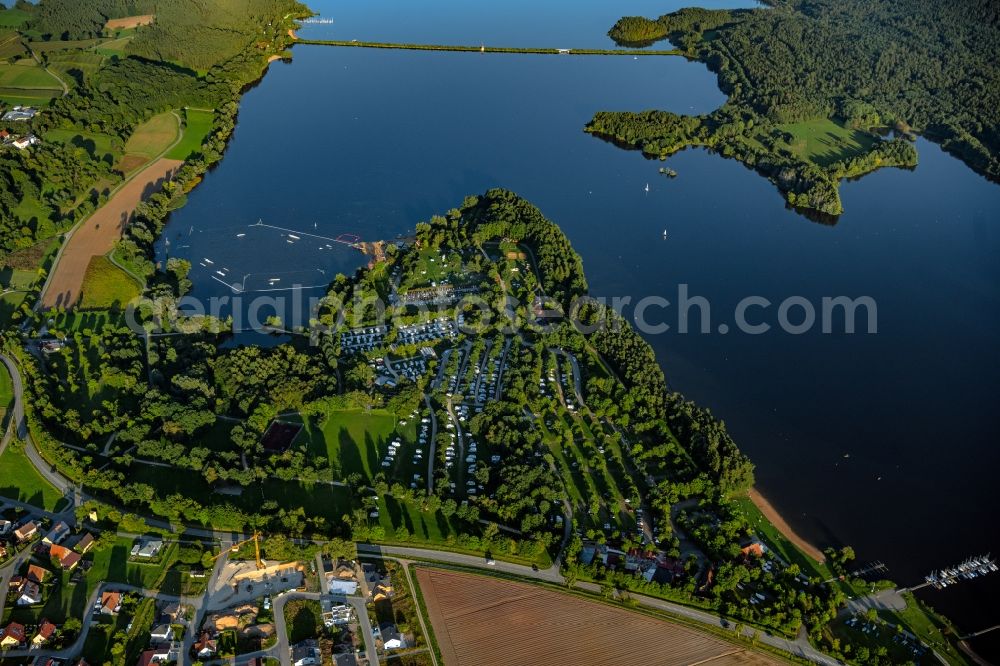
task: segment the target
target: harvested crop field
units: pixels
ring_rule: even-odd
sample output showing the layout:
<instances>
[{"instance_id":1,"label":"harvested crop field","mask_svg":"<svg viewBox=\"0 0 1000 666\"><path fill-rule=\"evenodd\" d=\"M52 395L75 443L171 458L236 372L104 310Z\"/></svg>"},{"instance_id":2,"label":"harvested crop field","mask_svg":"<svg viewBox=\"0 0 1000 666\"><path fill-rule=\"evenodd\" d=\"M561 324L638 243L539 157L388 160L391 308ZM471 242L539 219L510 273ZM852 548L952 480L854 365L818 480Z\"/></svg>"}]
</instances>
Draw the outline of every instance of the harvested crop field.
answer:
<instances>
[{"instance_id":1,"label":"harvested crop field","mask_svg":"<svg viewBox=\"0 0 1000 666\"><path fill-rule=\"evenodd\" d=\"M125 185L102 207L83 223L71 236L63 250L41 301L45 307L74 307L79 299L85 273L93 256L107 254L121 236L125 224L131 217L138 203L161 189L163 185L184 162L159 158Z\"/></svg>"},{"instance_id":2,"label":"harvested crop field","mask_svg":"<svg viewBox=\"0 0 1000 666\"><path fill-rule=\"evenodd\" d=\"M108 20L105 27L109 30L128 29L151 24L154 19L154 15L140 15Z\"/></svg>"},{"instance_id":3,"label":"harvested crop field","mask_svg":"<svg viewBox=\"0 0 1000 666\"><path fill-rule=\"evenodd\" d=\"M444 664L451 666L504 666L546 664L598 665L626 661L642 664L683 665L709 663L715 666L776 664L776 660L692 629L623 609L530 585L483 576L421 567L417 569L417 578Z\"/></svg>"}]
</instances>

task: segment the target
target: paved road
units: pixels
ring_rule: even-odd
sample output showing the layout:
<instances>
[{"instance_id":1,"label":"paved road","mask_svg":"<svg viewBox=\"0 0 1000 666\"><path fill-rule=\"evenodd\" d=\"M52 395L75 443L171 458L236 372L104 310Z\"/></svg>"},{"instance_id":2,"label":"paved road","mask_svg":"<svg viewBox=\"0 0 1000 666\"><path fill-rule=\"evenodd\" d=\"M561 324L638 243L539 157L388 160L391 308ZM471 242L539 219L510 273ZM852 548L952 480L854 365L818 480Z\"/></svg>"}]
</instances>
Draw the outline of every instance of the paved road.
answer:
<instances>
[{"instance_id":1,"label":"paved road","mask_svg":"<svg viewBox=\"0 0 1000 666\"><path fill-rule=\"evenodd\" d=\"M358 543L358 550L360 554L381 556L386 555L414 560L430 560L463 566L499 571L512 574L559 584L564 584L564 579L557 566L542 570L535 571L531 566L510 563L499 560L493 565L487 565L484 557L464 554L411 547L389 546Z\"/></svg>"},{"instance_id":2,"label":"paved road","mask_svg":"<svg viewBox=\"0 0 1000 666\"><path fill-rule=\"evenodd\" d=\"M373 630L367 610L366 601L364 598L356 596L345 597L345 602L353 606L357 615L365 644L365 652L370 666L378 666L379 662Z\"/></svg>"}]
</instances>

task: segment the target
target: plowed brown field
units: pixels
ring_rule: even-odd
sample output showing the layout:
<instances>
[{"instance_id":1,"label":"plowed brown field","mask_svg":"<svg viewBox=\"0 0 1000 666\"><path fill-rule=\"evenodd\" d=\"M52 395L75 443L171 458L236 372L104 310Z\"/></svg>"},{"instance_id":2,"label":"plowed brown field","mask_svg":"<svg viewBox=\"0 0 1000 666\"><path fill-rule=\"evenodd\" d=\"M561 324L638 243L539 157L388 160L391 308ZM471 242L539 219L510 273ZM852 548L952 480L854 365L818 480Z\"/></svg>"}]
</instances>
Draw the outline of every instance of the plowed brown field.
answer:
<instances>
[{"instance_id":1,"label":"plowed brown field","mask_svg":"<svg viewBox=\"0 0 1000 666\"><path fill-rule=\"evenodd\" d=\"M154 15L141 15L108 20L105 27L109 30L126 29L134 28L151 24L154 19Z\"/></svg>"},{"instance_id":2,"label":"plowed brown field","mask_svg":"<svg viewBox=\"0 0 1000 666\"><path fill-rule=\"evenodd\" d=\"M445 666L517 666L556 665L593 666L624 663L650 665L759 666L781 662L695 630L637 613L534 586L465 573L419 568L417 577Z\"/></svg>"},{"instance_id":3,"label":"plowed brown field","mask_svg":"<svg viewBox=\"0 0 1000 666\"><path fill-rule=\"evenodd\" d=\"M120 238L125 225L130 219L138 203L161 189L163 185L184 162L162 158L152 163L127 183L73 232L61 254L42 298L43 307L74 307L78 301L85 272L93 256L106 254L113 249L115 241Z\"/></svg>"}]
</instances>

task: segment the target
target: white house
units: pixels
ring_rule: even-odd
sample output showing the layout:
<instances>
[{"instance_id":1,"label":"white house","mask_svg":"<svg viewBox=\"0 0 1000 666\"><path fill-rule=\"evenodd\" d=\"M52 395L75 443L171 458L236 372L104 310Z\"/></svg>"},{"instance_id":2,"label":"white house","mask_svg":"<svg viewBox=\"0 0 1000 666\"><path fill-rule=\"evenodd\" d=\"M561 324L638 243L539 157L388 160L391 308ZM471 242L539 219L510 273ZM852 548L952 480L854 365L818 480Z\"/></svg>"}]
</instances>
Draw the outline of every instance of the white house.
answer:
<instances>
[{"instance_id":1,"label":"white house","mask_svg":"<svg viewBox=\"0 0 1000 666\"><path fill-rule=\"evenodd\" d=\"M173 636L173 628L168 624L160 624L150 631L150 639L155 642L168 642L172 640Z\"/></svg>"},{"instance_id":2,"label":"white house","mask_svg":"<svg viewBox=\"0 0 1000 666\"><path fill-rule=\"evenodd\" d=\"M400 633L395 625L388 624L380 626L379 630L383 643L384 650L395 650L407 648L405 637Z\"/></svg>"},{"instance_id":3,"label":"white house","mask_svg":"<svg viewBox=\"0 0 1000 666\"><path fill-rule=\"evenodd\" d=\"M16 601L16 605L21 606L25 606L37 604L42 602L43 598L38 584L31 581L26 581L23 585L20 591L20 595Z\"/></svg>"},{"instance_id":4,"label":"white house","mask_svg":"<svg viewBox=\"0 0 1000 666\"><path fill-rule=\"evenodd\" d=\"M356 593L358 586L358 582L351 580L342 580L328 576L329 592L332 594L336 594L351 595Z\"/></svg>"},{"instance_id":5,"label":"white house","mask_svg":"<svg viewBox=\"0 0 1000 666\"><path fill-rule=\"evenodd\" d=\"M163 541L156 539L152 539L147 541L134 544L131 551L131 557L150 558L156 557L163 548Z\"/></svg>"},{"instance_id":6,"label":"white house","mask_svg":"<svg viewBox=\"0 0 1000 666\"><path fill-rule=\"evenodd\" d=\"M28 135L14 140L11 145L20 150L23 150L33 145L40 143L40 140L33 134Z\"/></svg>"}]
</instances>

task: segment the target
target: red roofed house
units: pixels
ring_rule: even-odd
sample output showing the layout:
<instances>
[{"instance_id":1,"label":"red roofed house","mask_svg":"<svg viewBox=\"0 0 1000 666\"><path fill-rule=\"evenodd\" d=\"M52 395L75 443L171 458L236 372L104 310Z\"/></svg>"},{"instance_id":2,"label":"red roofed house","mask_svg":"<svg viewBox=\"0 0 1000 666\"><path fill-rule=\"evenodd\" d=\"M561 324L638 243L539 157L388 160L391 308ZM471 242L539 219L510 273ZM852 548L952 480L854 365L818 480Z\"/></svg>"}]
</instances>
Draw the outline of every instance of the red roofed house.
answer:
<instances>
[{"instance_id":1,"label":"red roofed house","mask_svg":"<svg viewBox=\"0 0 1000 666\"><path fill-rule=\"evenodd\" d=\"M49 554L51 558L57 560L64 569L71 570L79 563L81 556L77 553L61 545L52 545L49 550Z\"/></svg>"},{"instance_id":2,"label":"red roofed house","mask_svg":"<svg viewBox=\"0 0 1000 666\"><path fill-rule=\"evenodd\" d=\"M55 624L51 623L47 619L43 619L39 626L37 634L32 638L32 645L37 647L43 645L50 640L57 628Z\"/></svg>"},{"instance_id":3,"label":"red roofed house","mask_svg":"<svg viewBox=\"0 0 1000 666\"><path fill-rule=\"evenodd\" d=\"M200 658L214 657L217 650L217 642L211 638L207 632L203 632L198 642L193 645L192 650L195 655Z\"/></svg>"},{"instance_id":4,"label":"red roofed house","mask_svg":"<svg viewBox=\"0 0 1000 666\"><path fill-rule=\"evenodd\" d=\"M749 543L741 547L741 553L746 556L762 557L766 551L766 547L756 538L752 538Z\"/></svg>"},{"instance_id":5,"label":"red roofed house","mask_svg":"<svg viewBox=\"0 0 1000 666\"><path fill-rule=\"evenodd\" d=\"M103 592L101 598L101 613L106 614L115 614L120 610L121 604L121 593L117 592Z\"/></svg>"},{"instance_id":6,"label":"red roofed house","mask_svg":"<svg viewBox=\"0 0 1000 666\"><path fill-rule=\"evenodd\" d=\"M169 648L159 648L157 649L150 649L145 651L141 654L136 666L150 666L151 664L164 663L172 660Z\"/></svg>"},{"instance_id":7,"label":"red roofed house","mask_svg":"<svg viewBox=\"0 0 1000 666\"><path fill-rule=\"evenodd\" d=\"M20 646L25 640L25 630L23 625L12 622L0 633L0 648L12 648Z\"/></svg>"},{"instance_id":8,"label":"red roofed house","mask_svg":"<svg viewBox=\"0 0 1000 666\"><path fill-rule=\"evenodd\" d=\"M26 578L37 583L44 583L45 580L49 572L48 570L36 565L29 565Z\"/></svg>"}]
</instances>

